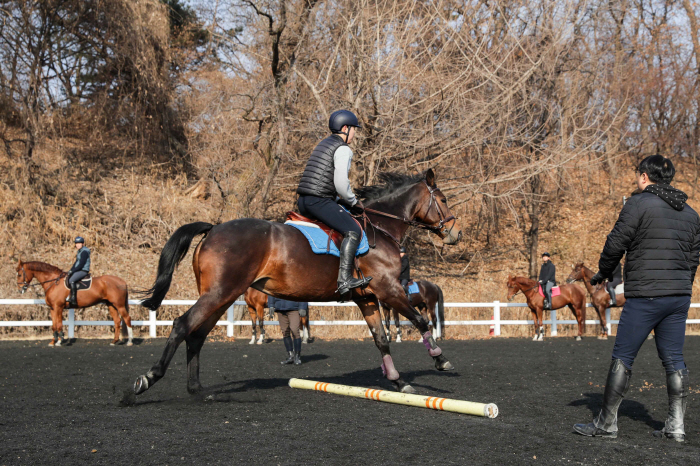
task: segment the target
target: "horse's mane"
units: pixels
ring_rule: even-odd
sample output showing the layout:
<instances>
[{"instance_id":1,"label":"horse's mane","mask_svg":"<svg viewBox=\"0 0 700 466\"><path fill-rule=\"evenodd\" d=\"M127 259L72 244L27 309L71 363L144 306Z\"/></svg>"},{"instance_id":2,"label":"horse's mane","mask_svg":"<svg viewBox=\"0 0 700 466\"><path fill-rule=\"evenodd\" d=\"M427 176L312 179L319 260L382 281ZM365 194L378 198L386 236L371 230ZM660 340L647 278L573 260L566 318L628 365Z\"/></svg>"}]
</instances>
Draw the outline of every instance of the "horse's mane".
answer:
<instances>
[{"instance_id":1,"label":"horse's mane","mask_svg":"<svg viewBox=\"0 0 700 466\"><path fill-rule=\"evenodd\" d=\"M360 188L355 191L359 198L365 201L372 201L402 193L408 188L425 178L425 174L403 174L395 172L380 173L377 177L379 183L375 185Z\"/></svg>"},{"instance_id":2,"label":"horse's mane","mask_svg":"<svg viewBox=\"0 0 700 466\"><path fill-rule=\"evenodd\" d=\"M62 269L59 268L50 264L38 261L32 261L28 262L24 262L24 264L28 269L32 271L45 272L52 272L63 273Z\"/></svg>"}]
</instances>

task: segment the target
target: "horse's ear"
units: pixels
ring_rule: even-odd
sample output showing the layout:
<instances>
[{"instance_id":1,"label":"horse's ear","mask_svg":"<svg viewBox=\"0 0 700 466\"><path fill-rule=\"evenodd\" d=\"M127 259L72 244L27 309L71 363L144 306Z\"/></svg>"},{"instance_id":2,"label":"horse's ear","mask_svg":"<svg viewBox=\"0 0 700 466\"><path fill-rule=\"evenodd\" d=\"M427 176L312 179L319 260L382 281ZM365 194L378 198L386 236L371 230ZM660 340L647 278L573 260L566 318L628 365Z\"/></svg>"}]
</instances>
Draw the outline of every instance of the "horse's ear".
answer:
<instances>
[{"instance_id":1,"label":"horse's ear","mask_svg":"<svg viewBox=\"0 0 700 466\"><path fill-rule=\"evenodd\" d=\"M435 182L436 178L434 171L430 168L426 171L425 178L425 179L428 185L432 187L433 186L435 186Z\"/></svg>"}]
</instances>

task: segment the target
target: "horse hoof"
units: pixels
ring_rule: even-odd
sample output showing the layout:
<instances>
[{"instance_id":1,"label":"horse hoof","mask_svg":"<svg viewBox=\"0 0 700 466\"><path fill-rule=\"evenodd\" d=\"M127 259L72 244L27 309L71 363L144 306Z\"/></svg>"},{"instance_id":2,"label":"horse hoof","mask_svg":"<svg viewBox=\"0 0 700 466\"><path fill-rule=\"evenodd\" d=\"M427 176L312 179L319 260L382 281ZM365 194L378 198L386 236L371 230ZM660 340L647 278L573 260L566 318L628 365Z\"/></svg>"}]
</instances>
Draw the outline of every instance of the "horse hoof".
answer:
<instances>
[{"instance_id":1,"label":"horse hoof","mask_svg":"<svg viewBox=\"0 0 700 466\"><path fill-rule=\"evenodd\" d=\"M134 341L130 340L126 343L126 346L133 346L133 342Z\"/></svg>"},{"instance_id":2,"label":"horse hoof","mask_svg":"<svg viewBox=\"0 0 700 466\"><path fill-rule=\"evenodd\" d=\"M580 341L582 340L581 336L576 336L575 341Z\"/></svg>"},{"instance_id":3,"label":"horse hoof","mask_svg":"<svg viewBox=\"0 0 700 466\"><path fill-rule=\"evenodd\" d=\"M116 342L112 342L111 341L110 346L116 346L117 343Z\"/></svg>"},{"instance_id":4,"label":"horse hoof","mask_svg":"<svg viewBox=\"0 0 700 466\"><path fill-rule=\"evenodd\" d=\"M263 340L258 340L256 344L258 345L262 345L263 344Z\"/></svg>"},{"instance_id":5,"label":"horse hoof","mask_svg":"<svg viewBox=\"0 0 700 466\"><path fill-rule=\"evenodd\" d=\"M538 341L538 335L535 335L532 340L533 341Z\"/></svg>"},{"instance_id":6,"label":"horse hoof","mask_svg":"<svg viewBox=\"0 0 700 466\"><path fill-rule=\"evenodd\" d=\"M400 391L401 393L414 394L416 393L416 390L410 385L406 384Z\"/></svg>"},{"instance_id":7,"label":"horse hoof","mask_svg":"<svg viewBox=\"0 0 700 466\"><path fill-rule=\"evenodd\" d=\"M199 393L203 390L203 386L202 385L198 383L198 384L192 386L188 386L187 390L189 394L194 395Z\"/></svg>"},{"instance_id":8,"label":"horse hoof","mask_svg":"<svg viewBox=\"0 0 700 466\"><path fill-rule=\"evenodd\" d=\"M134 389L133 387L134 394L138 395L146 391L149 387L149 383L147 378L145 375L142 375L138 376L134 384Z\"/></svg>"},{"instance_id":9,"label":"horse hoof","mask_svg":"<svg viewBox=\"0 0 700 466\"><path fill-rule=\"evenodd\" d=\"M251 345L255 344L255 340L252 340L248 343Z\"/></svg>"},{"instance_id":10,"label":"horse hoof","mask_svg":"<svg viewBox=\"0 0 700 466\"><path fill-rule=\"evenodd\" d=\"M606 335L600 335L596 338L599 340L608 340L608 336Z\"/></svg>"},{"instance_id":11,"label":"horse hoof","mask_svg":"<svg viewBox=\"0 0 700 466\"><path fill-rule=\"evenodd\" d=\"M436 362L436 366L438 370L443 371L450 371L455 369L453 365L448 361L445 361L441 364Z\"/></svg>"},{"instance_id":12,"label":"horse hoof","mask_svg":"<svg viewBox=\"0 0 700 466\"><path fill-rule=\"evenodd\" d=\"M401 343L402 341L403 340L399 337L397 337L395 341L397 343Z\"/></svg>"},{"instance_id":13,"label":"horse hoof","mask_svg":"<svg viewBox=\"0 0 700 466\"><path fill-rule=\"evenodd\" d=\"M62 342L63 341L59 340L57 342L56 340L55 347L60 347Z\"/></svg>"}]
</instances>

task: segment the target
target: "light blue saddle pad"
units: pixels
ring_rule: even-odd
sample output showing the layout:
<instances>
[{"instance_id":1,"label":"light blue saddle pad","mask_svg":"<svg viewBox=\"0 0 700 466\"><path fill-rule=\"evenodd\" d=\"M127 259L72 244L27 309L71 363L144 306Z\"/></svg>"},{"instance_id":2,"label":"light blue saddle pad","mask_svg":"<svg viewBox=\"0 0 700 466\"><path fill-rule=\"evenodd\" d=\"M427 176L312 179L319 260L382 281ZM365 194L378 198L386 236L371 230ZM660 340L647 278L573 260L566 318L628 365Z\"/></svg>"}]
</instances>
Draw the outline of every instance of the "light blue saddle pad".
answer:
<instances>
[{"instance_id":1,"label":"light blue saddle pad","mask_svg":"<svg viewBox=\"0 0 700 466\"><path fill-rule=\"evenodd\" d=\"M328 235L319 227L310 223L298 221L288 221L284 223L295 228L302 232L309 242L312 250L315 254L328 254L339 257L339 250L333 241L329 241ZM365 254L369 249L369 245L364 231L363 230L361 242L356 251L356 257Z\"/></svg>"},{"instance_id":2,"label":"light blue saddle pad","mask_svg":"<svg viewBox=\"0 0 700 466\"><path fill-rule=\"evenodd\" d=\"M418 284L416 282L412 282L408 287L408 293L411 294L419 294L420 292Z\"/></svg>"}]
</instances>

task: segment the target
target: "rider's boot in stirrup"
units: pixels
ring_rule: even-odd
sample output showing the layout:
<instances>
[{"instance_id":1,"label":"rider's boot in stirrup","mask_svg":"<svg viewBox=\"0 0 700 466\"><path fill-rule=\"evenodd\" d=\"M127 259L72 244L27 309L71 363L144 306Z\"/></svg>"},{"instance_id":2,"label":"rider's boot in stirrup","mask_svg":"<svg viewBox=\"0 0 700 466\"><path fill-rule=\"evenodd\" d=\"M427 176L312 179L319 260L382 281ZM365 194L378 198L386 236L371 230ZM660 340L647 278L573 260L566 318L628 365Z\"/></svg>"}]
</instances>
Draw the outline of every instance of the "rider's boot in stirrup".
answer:
<instances>
[{"instance_id":1,"label":"rider's boot in stirrup","mask_svg":"<svg viewBox=\"0 0 700 466\"><path fill-rule=\"evenodd\" d=\"M668 416L663 429L659 431L654 431L653 435L658 438L666 438L681 442L685 442L684 420L684 416L686 409L689 381L688 368L667 374L667 391L669 399L669 409Z\"/></svg>"},{"instance_id":2,"label":"rider's boot in stirrup","mask_svg":"<svg viewBox=\"0 0 700 466\"><path fill-rule=\"evenodd\" d=\"M604 392L603 406L600 413L592 423L586 424L577 424L573 426L574 431L582 435L594 437L598 437L617 438L618 431L617 422L617 412L623 398L629 388L632 371L626 368L620 359L616 359L612 361L609 371Z\"/></svg>"},{"instance_id":3,"label":"rider's boot in stirrup","mask_svg":"<svg viewBox=\"0 0 700 466\"><path fill-rule=\"evenodd\" d=\"M71 285L69 299L69 307L74 309L78 307L77 300L77 286L78 286L77 282L69 284Z\"/></svg>"},{"instance_id":4,"label":"rider's boot in stirrup","mask_svg":"<svg viewBox=\"0 0 700 466\"><path fill-rule=\"evenodd\" d=\"M610 282L607 282L606 287L607 290L610 296L610 306L612 307L617 306L616 299L615 289Z\"/></svg>"},{"instance_id":5,"label":"rider's boot in stirrup","mask_svg":"<svg viewBox=\"0 0 700 466\"><path fill-rule=\"evenodd\" d=\"M350 231L344 233L344 237L340 249L340 262L338 278L338 293L342 296L348 294L350 290L359 287L365 287L373 277L357 278L353 278L353 269L355 254L361 240L360 234Z\"/></svg>"}]
</instances>

